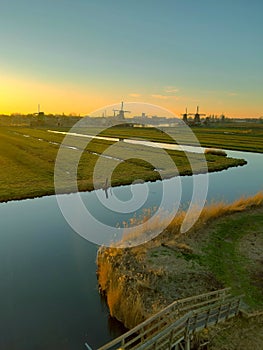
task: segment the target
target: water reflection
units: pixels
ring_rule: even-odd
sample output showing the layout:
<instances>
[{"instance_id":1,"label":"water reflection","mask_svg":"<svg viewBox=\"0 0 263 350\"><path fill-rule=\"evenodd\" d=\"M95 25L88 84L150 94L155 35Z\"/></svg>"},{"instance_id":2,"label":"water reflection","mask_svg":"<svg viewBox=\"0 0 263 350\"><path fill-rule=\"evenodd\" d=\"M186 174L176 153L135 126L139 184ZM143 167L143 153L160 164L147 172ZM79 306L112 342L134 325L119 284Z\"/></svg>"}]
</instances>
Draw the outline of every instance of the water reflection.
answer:
<instances>
[{"instance_id":1,"label":"water reflection","mask_svg":"<svg viewBox=\"0 0 263 350\"><path fill-rule=\"evenodd\" d=\"M86 341L93 348L97 348L124 331L117 322L109 317L108 309L98 294L96 274L96 258L97 246L81 238L66 223L57 206L55 196L0 204L0 278L1 282L0 295L0 349L24 350L65 349L75 350L83 348ZM208 201L217 200L231 201L243 195L251 195L263 189L263 155L243 152L228 151L229 156L244 158L249 162L246 166L226 170L221 172L209 174L209 182ZM128 221L132 214L113 215L112 211L103 208L97 198L98 191L80 194L85 204L99 220L114 226L123 221ZM140 215L144 207L154 207L159 205L162 192L162 181L148 183L149 195L143 207L135 214ZM131 188L142 184L109 188L105 179L107 191L104 193L110 205L112 199L110 190L125 202L130 200L132 193ZM182 196L181 205L186 208L191 197L193 180L191 176L181 177L182 185ZM177 177L165 181L169 186L176 189L179 184ZM173 210L175 198L171 194L166 210ZM92 232L92 227L85 228Z\"/></svg>"}]
</instances>

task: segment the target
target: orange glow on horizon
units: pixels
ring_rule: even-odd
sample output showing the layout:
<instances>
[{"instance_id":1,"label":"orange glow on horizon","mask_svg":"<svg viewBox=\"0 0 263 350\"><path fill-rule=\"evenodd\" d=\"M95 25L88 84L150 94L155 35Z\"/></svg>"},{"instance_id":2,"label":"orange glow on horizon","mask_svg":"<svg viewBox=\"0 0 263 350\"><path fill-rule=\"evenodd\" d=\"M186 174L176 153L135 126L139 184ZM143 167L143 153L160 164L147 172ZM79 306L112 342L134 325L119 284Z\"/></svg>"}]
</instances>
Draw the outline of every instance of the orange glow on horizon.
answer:
<instances>
[{"instance_id":1,"label":"orange glow on horizon","mask_svg":"<svg viewBox=\"0 0 263 350\"><path fill-rule=\"evenodd\" d=\"M195 113L197 103L200 107L200 113L220 115L223 113L228 117L233 118L257 118L261 116L258 111L258 105L249 110L242 105L242 99L240 102L240 107L236 108L239 98L236 98L232 106L231 101L227 100L225 102L221 101L217 105L212 101L201 102L203 101L194 102L190 97L188 102L186 97L180 100L156 98L156 95L148 95L132 98L129 94L123 95L120 91L112 89L109 94L97 91L93 88L89 86L82 86L78 87L67 84L53 84L36 81L32 79L18 78L1 74L1 80L0 93L1 97L0 110L0 114L10 114L15 113L28 114L37 112L37 107L40 103L42 111L46 114L67 114L86 115L105 106L117 103L123 99L125 102L138 100L138 103L143 102L155 104L167 109L180 117L187 105L189 112Z\"/></svg>"}]
</instances>

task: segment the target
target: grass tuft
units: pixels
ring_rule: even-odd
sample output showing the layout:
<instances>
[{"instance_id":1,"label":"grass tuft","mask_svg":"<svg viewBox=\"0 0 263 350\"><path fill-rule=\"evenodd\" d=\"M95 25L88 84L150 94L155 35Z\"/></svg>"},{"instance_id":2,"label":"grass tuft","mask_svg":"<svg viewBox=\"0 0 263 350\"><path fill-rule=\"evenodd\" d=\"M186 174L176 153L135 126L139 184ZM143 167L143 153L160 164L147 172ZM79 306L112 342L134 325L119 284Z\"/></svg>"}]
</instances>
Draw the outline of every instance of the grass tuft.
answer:
<instances>
[{"instance_id":1,"label":"grass tuft","mask_svg":"<svg viewBox=\"0 0 263 350\"><path fill-rule=\"evenodd\" d=\"M220 149L215 149L209 148L204 150L206 151L203 153L208 154L214 155L227 157L225 156L227 156L227 153L224 151Z\"/></svg>"}]
</instances>

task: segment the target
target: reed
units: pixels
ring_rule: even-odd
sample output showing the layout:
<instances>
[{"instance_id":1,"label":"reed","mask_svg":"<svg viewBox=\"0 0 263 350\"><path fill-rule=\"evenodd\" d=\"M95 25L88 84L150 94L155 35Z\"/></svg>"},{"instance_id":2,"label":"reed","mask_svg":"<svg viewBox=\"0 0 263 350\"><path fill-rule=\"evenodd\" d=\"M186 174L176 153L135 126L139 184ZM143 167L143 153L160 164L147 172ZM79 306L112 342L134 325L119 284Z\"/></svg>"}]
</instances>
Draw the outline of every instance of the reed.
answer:
<instances>
[{"instance_id":1,"label":"reed","mask_svg":"<svg viewBox=\"0 0 263 350\"><path fill-rule=\"evenodd\" d=\"M98 281L101 292L106 296L111 316L115 317L124 323L127 328L131 328L148 317L156 311L156 306L162 300L162 296L157 290L158 283L164 283L166 279L166 272L165 267L161 266L157 268L146 266L144 258L149 250L165 245L166 242L173 243L172 246L186 254L192 253L187 244L182 241L182 235L180 232L180 228L185 218L186 212L180 211L161 234L146 243L136 247L130 248L118 248L118 243L110 247L100 247L97 258L98 272ZM218 218L240 212L263 206L263 192L260 192L250 197L243 197L231 203L223 203L225 202L213 203L204 207L198 220L188 233L184 234L184 237L194 231L199 230L210 222ZM133 226L132 235L126 236L119 244L119 246L131 239L135 243L143 237L149 237L150 233L144 232L140 229L136 229L136 217L131 222ZM161 220L160 216L157 220L152 222L153 227L144 227L152 232L160 227L160 224L166 224L165 217ZM145 212L145 219L149 219L150 209ZM138 218L137 223L143 222L143 218Z\"/></svg>"},{"instance_id":2,"label":"reed","mask_svg":"<svg viewBox=\"0 0 263 350\"><path fill-rule=\"evenodd\" d=\"M133 272L134 268L131 266L135 265L126 261L127 256L125 250L119 249L112 247L108 248L102 247L99 250L97 258L98 272L97 270L99 288L101 292L106 298L110 313L110 315L122 321L127 328L131 328L135 325L145 320L146 314L143 306L142 295L137 291L132 288L133 282ZM130 271L126 271L123 267L128 263L130 266ZM118 265L121 261L123 266Z\"/></svg>"}]
</instances>

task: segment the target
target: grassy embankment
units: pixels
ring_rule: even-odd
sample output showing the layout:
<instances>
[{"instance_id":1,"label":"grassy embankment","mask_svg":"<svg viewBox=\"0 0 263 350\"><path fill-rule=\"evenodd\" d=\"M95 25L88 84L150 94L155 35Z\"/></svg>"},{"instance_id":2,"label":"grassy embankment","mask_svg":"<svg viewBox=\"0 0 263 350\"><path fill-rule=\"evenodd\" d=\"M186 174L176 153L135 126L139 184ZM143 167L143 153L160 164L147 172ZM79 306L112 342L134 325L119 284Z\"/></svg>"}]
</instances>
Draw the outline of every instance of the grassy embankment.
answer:
<instances>
[{"instance_id":1,"label":"grassy embankment","mask_svg":"<svg viewBox=\"0 0 263 350\"><path fill-rule=\"evenodd\" d=\"M54 193L54 186L53 182L54 166L59 147L64 137L64 135L50 133L45 130L32 129L28 128L0 127L0 163L1 167L0 184L0 201L6 201L16 199L21 199L52 194ZM112 186L123 184L128 184L139 179L153 181L160 178L160 174L156 171L151 163L158 158L158 168L162 168L162 176L169 177L176 175L176 170L167 163L167 157L162 154L160 150L143 146L132 145L125 143L120 143L117 151L106 150L113 142L102 140L93 140L85 149L80 159L78 170L78 185L80 191L93 190L93 169L99 157L98 155L92 154L90 152L102 153L119 158L130 158L123 162L112 159L107 159L105 166L113 165L115 168L111 181ZM231 167L245 164L244 160L218 156L211 154L206 154L208 171L218 171ZM189 161L184 153L176 151L167 151L176 165L181 175L191 175L192 171L189 165ZM189 158L194 167L195 173L201 173L205 171L205 167L198 154L189 154ZM70 192L71 188L69 184L66 180L62 185L61 192ZM99 175L98 181L102 187L105 182L105 177L102 171L101 179ZM67 150L67 157L74 153L77 150ZM74 143L74 136L69 141ZM147 161L143 161L139 158L144 157Z\"/></svg>"},{"instance_id":2,"label":"grassy embankment","mask_svg":"<svg viewBox=\"0 0 263 350\"><path fill-rule=\"evenodd\" d=\"M98 257L98 281L102 292L106 295L111 315L123 322L127 327L131 328L176 299L194 295L227 286L231 287L234 295L245 294L244 301L249 309L263 308L262 279L262 263L263 241L262 231L263 219L263 192L249 198L242 198L231 204L217 203L204 208L199 219L191 230L185 234L180 234L180 227L185 215L184 211L179 213L168 226L159 236L143 245L137 247L121 249L113 247L109 248L101 248ZM135 240L138 233L135 227L134 234Z\"/></svg>"},{"instance_id":3,"label":"grassy embankment","mask_svg":"<svg viewBox=\"0 0 263 350\"><path fill-rule=\"evenodd\" d=\"M253 123L245 122L243 123L227 123L211 124L211 126L193 127L192 130L194 132L202 147L215 147L233 150L245 151L263 153L263 123ZM162 142L176 142L172 139L169 139L166 134L157 129L149 128L136 128L132 129L128 128L118 128L106 130L105 133L110 136L117 135L123 138L142 138ZM185 144L190 144L193 142L187 131L179 128L165 128L164 126L163 130L169 130L175 140L178 138Z\"/></svg>"}]
</instances>

